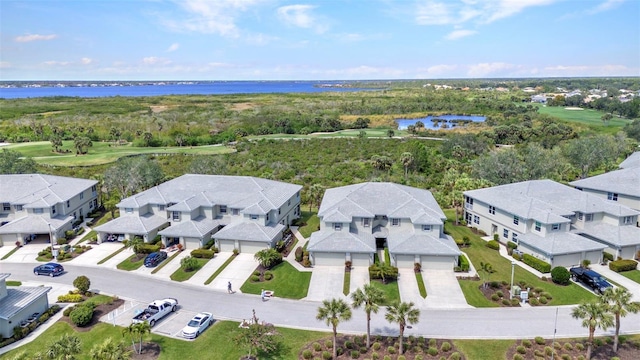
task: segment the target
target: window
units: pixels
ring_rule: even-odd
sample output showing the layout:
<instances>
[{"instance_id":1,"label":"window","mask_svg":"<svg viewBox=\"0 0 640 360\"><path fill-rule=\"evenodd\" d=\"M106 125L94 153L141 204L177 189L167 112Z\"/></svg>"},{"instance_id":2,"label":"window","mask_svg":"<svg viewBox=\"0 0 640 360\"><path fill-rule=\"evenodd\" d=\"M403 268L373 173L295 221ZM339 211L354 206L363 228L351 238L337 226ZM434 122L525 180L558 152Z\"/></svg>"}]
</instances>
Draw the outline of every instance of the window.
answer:
<instances>
[{"instance_id":1,"label":"window","mask_svg":"<svg viewBox=\"0 0 640 360\"><path fill-rule=\"evenodd\" d=\"M473 209L473 198L466 197L465 200L465 208L471 210Z\"/></svg>"},{"instance_id":2,"label":"window","mask_svg":"<svg viewBox=\"0 0 640 360\"><path fill-rule=\"evenodd\" d=\"M82 192L80 192L79 197L81 201L84 197L84 193Z\"/></svg>"},{"instance_id":3,"label":"window","mask_svg":"<svg viewBox=\"0 0 640 360\"><path fill-rule=\"evenodd\" d=\"M582 221L583 219L583 213L579 212L577 213L578 219Z\"/></svg>"},{"instance_id":4,"label":"window","mask_svg":"<svg viewBox=\"0 0 640 360\"><path fill-rule=\"evenodd\" d=\"M125 208L125 212L128 213L133 213L133 208Z\"/></svg>"},{"instance_id":5,"label":"window","mask_svg":"<svg viewBox=\"0 0 640 360\"><path fill-rule=\"evenodd\" d=\"M252 214L250 216L251 221L252 220L256 220L258 219L258 215Z\"/></svg>"},{"instance_id":6,"label":"window","mask_svg":"<svg viewBox=\"0 0 640 360\"><path fill-rule=\"evenodd\" d=\"M226 214L227 212L227 206L225 205L220 205L219 208L219 212L222 214Z\"/></svg>"},{"instance_id":7,"label":"window","mask_svg":"<svg viewBox=\"0 0 640 360\"><path fill-rule=\"evenodd\" d=\"M627 225L632 223L633 217L631 216L625 216L623 220L623 224Z\"/></svg>"},{"instance_id":8,"label":"window","mask_svg":"<svg viewBox=\"0 0 640 360\"><path fill-rule=\"evenodd\" d=\"M10 211L10 203L3 203L3 210L6 211Z\"/></svg>"},{"instance_id":9,"label":"window","mask_svg":"<svg viewBox=\"0 0 640 360\"><path fill-rule=\"evenodd\" d=\"M616 193L609 192L607 196L608 201L609 200L616 201L618 200L618 194Z\"/></svg>"},{"instance_id":10,"label":"window","mask_svg":"<svg viewBox=\"0 0 640 360\"><path fill-rule=\"evenodd\" d=\"M282 214L281 213L281 208L279 208L278 211L278 215Z\"/></svg>"},{"instance_id":11,"label":"window","mask_svg":"<svg viewBox=\"0 0 640 360\"><path fill-rule=\"evenodd\" d=\"M503 229L503 237L507 239L509 238L509 230L507 229Z\"/></svg>"},{"instance_id":12,"label":"window","mask_svg":"<svg viewBox=\"0 0 640 360\"><path fill-rule=\"evenodd\" d=\"M516 243L518 243L518 234L514 232L512 232L512 241Z\"/></svg>"},{"instance_id":13,"label":"window","mask_svg":"<svg viewBox=\"0 0 640 360\"><path fill-rule=\"evenodd\" d=\"M91 191L94 193L96 193L97 189L96 185L94 185L91 187Z\"/></svg>"},{"instance_id":14,"label":"window","mask_svg":"<svg viewBox=\"0 0 640 360\"><path fill-rule=\"evenodd\" d=\"M37 214L41 214L43 213L43 209L41 208L34 208L34 213Z\"/></svg>"},{"instance_id":15,"label":"window","mask_svg":"<svg viewBox=\"0 0 640 360\"><path fill-rule=\"evenodd\" d=\"M493 206L489 206L489 213L495 215L495 207Z\"/></svg>"},{"instance_id":16,"label":"window","mask_svg":"<svg viewBox=\"0 0 640 360\"><path fill-rule=\"evenodd\" d=\"M269 213L266 213L266 220L269 221Z\"/></svg>"},{"instance_id":17,"label":"window","mask_svg":"<svg viewBox=\"0 0 640 360\"><path fill-rule=\"evenodd\" d=\"M232 215L238 215L239 213L239 209L232 209Z\"/></svg>"},{"instance_id":18,"label":"window","mask_svg":"<svg viewBox=\"0 0 640 360\"><path fill-rule=\"evenodd\" d=\"M288 202L288 206L290 206L291 201L289 198Z\"/></svg>"},{"instance_id":19,"label":"window","mask_svg":"<svg viewBox=\"0 0 640 360\"><path fill-rule=\"evenodd\" d=\"M334 223L334 230L337 231L341 231L342 225L341 223Z\"/></svg>"},{"instance_id":20,"label":"window","mask_svg":"<svg viewBox=\"0 0 640 360\"><path fill-rule=\"evenodd\" d=\"M541 231L541 223L537 221L535 223L535 230L537 231Z\"/></svg>"},{"instance_id":21,"label":"window","mask_svg":"<svg viewBox=\"0 0 640 360\"><path fill-rule=\"evenodd\" d=\"M518 225L519 223L519 217L516 215L514 215L513 220L513 224Z\"/></svg>"},{"instance_id":22,"label":"window","mask_svg":"<svg viewBox=\"0 0 640 360\"><path fill-rule=\"evenodd\" d=\"M18 211L23 211L23 205L15 205L15 210Z\"/></svg>"},{"instance_id":23,"label":"window","mask_svg":"<svg viewBox=\"0 0 640 360\"><path fill-rule=\"evenodd\" d=\"M392 218L391 221L392 222L392 226L399 226L400 224L400 219L396 218Z\"/></svg>"},{"instance_id":24,"label":"window","mask_svg":"<svg viewBox=\"0 0 640 360\"><path fill-rule=\"evenodd\" d=\"M172 220L175 221L180 221L180 212L177 211L173 211L172 214Z\"/></svg>"},{"instance_id":25,"label":"window","mask_svg":"<svg viewBox=\"0 0 640 360\"><path fill-rule=\"evenodd\" d=\"M368 218L363 218L363 227L369 227L370 225L370 219Z\"/></svg>"},{"instance_id":26,"label":"window","mask_svg":"<svg viewBox=\"0 0 640 360\"><path fill-rule=\"evenodd\" d=\"M593 214L586 214L585 222L586 220L586 222L590 222L593 221Z\"/></svg>"},{"instance_id":27,"label":"window","mask_svg":"<svg viewBox=\"0 0 640 360\"><path fill-rule=\"evenodd\" d=\"M97 199L94 199L93 202L94 207L97 207L98 202Z\"/></svg>"},{"instance_id":28,"label":"window","mask_svg":"<svg viewBox=\"0 0 640 360\"><path fill-rule=\"evenodd\" d=\"M52 206L51 209L52 214L55 215L56 213L56 207L54 206Z\"/></svg>"},{"instance_id":29,"label":"window","mask_svg":"<svg viewBox=\"0 0 640 360\"><path fill-rule=\"evenodd\" d=\"M477 224L481 223L480 222L479 216L475 215L473 217L473 223Z\"/></svg>"},{"instance_id":30,"label":"window","mask_svg":"<svg viewBox=\"0 0 640 360\"><path fill-rule=\"evenodd\" d=\"M67 200L66 203L66 207L69 208L70 206L70 200Z\"/></svg>"},{"instance_id":31,"label":"window","mask_svg":"<svg viewBox=\"0 0 640 360\"><path fill-rule=\"evenodd\" d=\"M425 231L431 231L432 229L432 225L422 225L422 230Z\"/></svg>"},{"instance_id":32,"label":"window","mask_svg":"<svg viewBox=\"0 0 640 360\"><path fill-rule=\"evenodd\" d=\"M561 228L561 224L552 224L552 231L559 231Z\"/></svg>"}]
</instances>

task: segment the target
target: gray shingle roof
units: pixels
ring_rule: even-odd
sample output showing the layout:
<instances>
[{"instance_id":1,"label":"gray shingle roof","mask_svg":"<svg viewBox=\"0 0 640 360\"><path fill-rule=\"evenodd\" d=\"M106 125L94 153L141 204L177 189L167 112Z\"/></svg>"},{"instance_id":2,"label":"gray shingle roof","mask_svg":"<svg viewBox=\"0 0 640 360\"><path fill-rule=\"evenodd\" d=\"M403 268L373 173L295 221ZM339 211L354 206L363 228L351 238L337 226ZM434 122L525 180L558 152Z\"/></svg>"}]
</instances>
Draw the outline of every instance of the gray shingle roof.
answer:
<instances>
[{"instance_id":1,"label":"gray shingle roof","mask_svg":"<svg viewBox=\"0 0 640 360\"><path fill-rule=\"evenodd\" d=\"M389 217L404 218L409 218L416 221L415 224L423 224L420 221L426 221L424 224L441 224L446 217L430 192L426 190L411 187L392 183L384 183L368 182L359 184L345 186L326 190L318 214L325 221L329 221L324 218L326 214L329 218L346 219L349 223L353 217L372 217L376 215L385 215Z\"/></svg>"},{"instance_id":2,"label":"gray shingle roof","mask_svg":"<svg viewBox=\"0 0 640 360\"><path fill-rule=\"evenodd\" d=\"M587 178L571 182L570 185L581 188L621 194L632 196L640 198L640 166L613 171Z\"/></svg>"},{"instance_id":3,"label":"gray shingle roof","mask_svg":"<svg viewBox=\"0 0 640 360\"><path fill-rule=\"evenodd\" d=\"M0 318L8 320L23 309L39 299L40 297L45 296L51 289L51 287L35 287L19 286L21 287L7 289L7 296L0 301Z\"/></svg>"},{"instance_id":4,"label":"gray shingle roof","mask_svg":"<svg viewBox=\"0 0 640 360\"><path fill-rule=\"evenodd\" d=\"M568 222L563 216L572 216L575 212L592 213L603 212L617 216L632 216L639 213L625 206L604 200L596 196L550 180L532 180L522 182L469 191L465 191L464 195L483 202L525 219L532 219L547 223Z\"/></svg>"},{"instance_id":5,"label":"gray shingle roof","mask_svg":"<svg viewBox=\"0 0 640 360\"><path fill-rule=\"evenodd\" d=\"M583 252L584 251L594 251L606 249L605 245L576 234L568 232L556 232L547 235L546 237L541 237L532 233L525 234L518 237L519 242L537 250L545 254L553 256Z\"/></svg>"},{"instance_id":6,"label":"gray shingle roof","mask_svg":"<svg viewBox=\"0 0 640 360\"><path fill-rule=\"evenodd\" d=\"M619 167L624 169L636 167L640 167L640 151L636 151L619 164Z\"/></svg>"},{"instance_id":7,"label":"gray shingle roof","mask_svg":"<svg viewBox=\"0 0 640 360\"><path fill-rule=\"evenodd\" d=\"M219 226L225 224L220 220L213 220L201 217L192 221L184 221L179 223L175 223L171 226L158 232L159 235L170 237L188 237L199 238L215 229Z\"/></svg>"},{"instance_id":8,"label":"gray shingle roof","mask_svg":"<svg viewBox=\"0 0 640 360\"><path fill-rule=\"evenodd\" d=\"M261 225L256 222L236 222L226 226L212 236L216 239L241 240L263 242L271 243L285 228L285 226L279 223L268 226Z\"/></svg>"},{"instance_id":9,"label":"gray shingle roof","mask_svg":"<svg viewBox=\"0 0 640 360\"><path fill-rule=\"evenodd\" d=\"M388 238L389 253L394 254L409 254L432 255L447 255L456 256L461 254L461 253L454 241L448 234L445 238L439 238L423 233L416 232L405 236L392 236Z\"/></svg>"},{"instance_id":10,"label":"gray shingle roof","mask_svg":"<svg viewBox=\"0 0 640 360\"><path fill-rule=\"evenodd\" d=\"M156 215L148 214L141 217L130 215L121 216L94 228L94 231L118 234L146 234L151 231L156 229L169 222L168 219Z\"/></svg>"},{"instance_id":11,"label":"gray shingle roof","mask_svg":"<svg viewBox=\"0 0 640 360\"><path fill-rule=\"evenodd\" d=\"M7 175L0 175L0 202L8 202L14 204L21 204L26 206L37 201L41 204L47 204L39 207L51 206L56 203L68 200L75 196L80 192L90 188L98 181L49 175L33 174L9 174Z\"/></svg>"},{"instance_id":12,"label":"gray shingle roof","mask_svg":"<svg viewBox=\"0 0 640 360\"><path fill-rule=\"evenodd\" d=\"M30 234L47 234L51 231L55 231L60 228L73 221L73 216L61 216L52 218L48 218L38 215L32 215L16 219L0 227L0 234L11 234L15 233Z\"/></svg>"},{"instance_id":13,"label":"gray shingle roof","mask_svg":"<svg viewBox=\"0 0 640 360\"><path fill-rule=\"evenodd\" d=\"M361 233L357 233L346 231L339 231L327 230L312 233L307 248L308 251L313 252L341 252L364 253L373 253L376 249L375 239L372 234L363 232Z\"/></svg>"},{"instance_id":14,"label":"gray shingle roof","mask_svg":"<svg viewBox=\"0 0 640 360\"><path fill-rule=\"evenodd\" d=\"M621 226L617 226L600 222L598 223L590 223L586 225L584 229L577 229L572 232L580 234L584 234L606 243L611 244L611 247L640 245L640 228L632 225Z\"/></svg>"}]
</instances>

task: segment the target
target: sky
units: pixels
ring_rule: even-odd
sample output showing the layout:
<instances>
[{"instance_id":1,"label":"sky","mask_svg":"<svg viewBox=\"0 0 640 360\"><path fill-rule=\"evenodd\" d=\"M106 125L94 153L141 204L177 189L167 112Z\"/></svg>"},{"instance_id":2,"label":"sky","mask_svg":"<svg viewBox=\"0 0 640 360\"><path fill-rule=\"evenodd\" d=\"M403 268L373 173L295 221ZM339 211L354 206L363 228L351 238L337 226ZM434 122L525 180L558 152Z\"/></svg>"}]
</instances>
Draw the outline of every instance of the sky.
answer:
<instances>
[{"instance_id":1,"label":"sky","mask_svg":"<svg viewBox=\"0 0 640 360\"><path fill-rule=\"evenodd\" d=\"M0 81L15 80L337 80L622 76L640 76L640 0L281 0L0 0Z\"/></svg>"}]
</instances>

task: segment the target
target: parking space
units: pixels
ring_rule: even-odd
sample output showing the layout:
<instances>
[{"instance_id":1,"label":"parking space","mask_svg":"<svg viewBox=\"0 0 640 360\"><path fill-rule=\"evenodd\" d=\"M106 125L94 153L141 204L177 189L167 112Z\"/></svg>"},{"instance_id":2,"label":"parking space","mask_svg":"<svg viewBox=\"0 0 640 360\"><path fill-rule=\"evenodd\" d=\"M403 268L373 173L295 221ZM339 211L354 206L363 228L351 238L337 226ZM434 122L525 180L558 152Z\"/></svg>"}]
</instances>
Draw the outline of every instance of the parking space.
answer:
<instances>
[{"instance_id":1,"label":"parking space","mask_svg":"<svg viewBox=\"0 0 640 360\"><path fill-rule=\"evenodd\" d=\"M37 263L36 259L39 252L51 245L47 243L31 243L23 246L14 253L8 258L2 261L12 262L27 263Z\"/></svg>"},{"instance_id":2,"label":"parking space","mask_svg":"<svg viewBox=\"0 0 640 360\"><path fill-rule=\"evenodd\" d=\"M116 243L105 243L101 244L95 244L91 245L92 249L84 253L69 261L70 264L84 266L96 266L98 262L121 248L122 248L122 244Z\"/></svg>"},{"instance_id":3,"label":"parking space","mask_svg":"<svg viewBox=\"0 0 640 360\"><path fill-rule=\"evenodd\" d=\"M308 296L303 299L313 301L322 301L326 299L339 298L346 298L343 293L344 271L344 266L314 266L307 295Z\"/></svg>"},{"instance_id":4,"label":"parking space","mask_svg":"<svg viewBox=\"0 0 640 360\"><path fill-rule=\"evenodd\" d=\"M165 279L170 279L170 275L180 268L182 259L190 255L190 251L182 251L174 258L157 272L153 275ZM170 252L168 255L170 257L174 255ZM150 268L145 268L146 270ZM144 268L144 266L140 267Z\"/></svg>"},{"instance_id":5,"label":"parking space","mask_svg":"<svg viewBox=\"0 0 640 360\"><path fill-rule=\"evenodd\" d=\"M209 260L206 265L202 267L199 271L190 278L185 283L196 285L204 285L204 282L214 273L232 256L232 252L222 252L216 254L214 258Z\"/></svg>"},{"instance_id":6,"label":"parking space","mask_svg":"<svg viewBox=\"0 0 640 360\"><path fill-rule=\"evenodd\" d=\"M355 266L351 269L350 280L350 293L353 293L356 289L361 288L366 284L368 284L370 281L368 268L364 266Z\"/></svg>"},{"instance_id":7,"label":"parking space","mask_svg":"<svg viewBox=\"0 0 640 360\"><path fill-rule=\"evenodd\" d=\"M442 308L446 309L463 308L472 308L468 304L453 270L443 270L425 269L422 274L428 296L424 302L424 306L431 308Z\"/></svg>"}]
</instances>

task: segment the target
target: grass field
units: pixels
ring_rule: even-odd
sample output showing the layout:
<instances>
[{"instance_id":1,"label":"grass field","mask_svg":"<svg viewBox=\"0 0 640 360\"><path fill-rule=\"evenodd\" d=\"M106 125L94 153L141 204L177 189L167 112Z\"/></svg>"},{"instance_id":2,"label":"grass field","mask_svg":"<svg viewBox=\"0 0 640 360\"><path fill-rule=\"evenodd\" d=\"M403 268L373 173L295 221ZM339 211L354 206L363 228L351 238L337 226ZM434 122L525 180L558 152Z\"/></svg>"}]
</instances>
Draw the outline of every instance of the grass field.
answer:
<instances>
[{"instance_id":1,"label":"grass field","mask_svg":"<svg viewBox=\"0 0 640 360\"><path fill-rule=\"evenodd\" d=\"M249 278L240 288L243 293L256 294L260 294L262 289L274 291L276 297L295 299L300 299L307 296L311 276L311 272L300 272L288 262L282 262L271 269L273 276L272 280L260 282L252 282Z\"/></svg>"},{"instance_id":2,"label":"grass field","mask_svg":"<svg viewBox=\"0 0 640 360\"><path fill-rule=\"evenodd\" d=\"M117 265L117 268L121 270L131 271L139 268L143 265L145 257L143 256L139 259L136 261L132 261L138 256L137 254L133 254L128 258L123 261Z\"/></svg>"},{"instance_id":3,"label":"grass field","mask_svg":"<svg viewBox=\"0 0 640 360\"><path fill-rule=\"evenodd\" d=\"M396 301L401 301L397 281L389 281L385 284L378 281L372 281L369 283L373 286L378 288L382 290L385 296L385 301L379 305L386 306L391 304Z\"/></svg>"},{"instance_id":4,"label":"grass field","mask_svg":"<svg viewBox=\"0 0 640 360\"><path fill-rule=\"evenodd\" d=\"M552 107L539 105L539 113L553 116L566 121L583 124L592 127L604 130L605 132L613 134L617 133L624 125L631 122L632 120L622 119L615 117L609 121L605 126L601 119L605 112L590 109L576 110L567 110L563 107Z\"/></svg>"},{"instance_id":5,"label":"grass field","mask_svg":"<svg viewBox=\"0 0 640 360\"><path fill-rule=\"evenodd\" d=\"M208 155L228 153L235 151L231 148L219 145L213 145L193 147L134 147L130 145L114 146L109 142L95 142L86 155L76 156L72 141L64 141L62 149L71 151L67 153L53 153L51 143L46 141L38 142L20 143L9 145L6 148L20 152L24 156L32 157L37 163L58 166L90 166L104 164L113 162L122 157L133 155L148 154L173 154L180 153L198 155Z\"/></svg>"},{"instance_id":6,"label":"grass field","mask_svg":"<svg viewBox=\"0 0 640 360\"><path fill-rule=\"evenodd\" d=\"M633 271L629 271L621 272L620 275L624 276L638 283L640 283L640 270L631 270Z\"/></svg>"},{"instance_id":7,"label":"grass field","mask_svg":"<svg viewBox=\"0 0 640 360\"><path fill-rule=\"evenodd\" d=\"M193 270L188 272L184 270L182 266L178 269L172 274L171 273L170 277L173 281L177 281L180 282L185 281L189 279L206 264L210 259L199 258L195 258L198 262L197 268Z\"/></svg>"}]
</instances>

